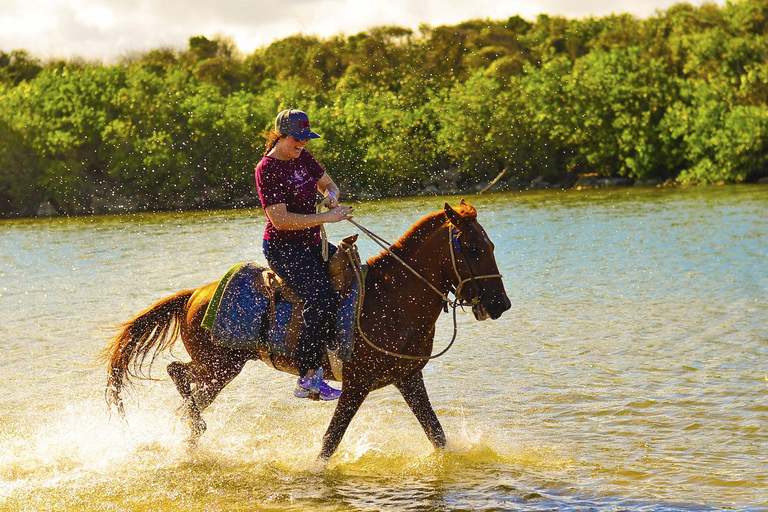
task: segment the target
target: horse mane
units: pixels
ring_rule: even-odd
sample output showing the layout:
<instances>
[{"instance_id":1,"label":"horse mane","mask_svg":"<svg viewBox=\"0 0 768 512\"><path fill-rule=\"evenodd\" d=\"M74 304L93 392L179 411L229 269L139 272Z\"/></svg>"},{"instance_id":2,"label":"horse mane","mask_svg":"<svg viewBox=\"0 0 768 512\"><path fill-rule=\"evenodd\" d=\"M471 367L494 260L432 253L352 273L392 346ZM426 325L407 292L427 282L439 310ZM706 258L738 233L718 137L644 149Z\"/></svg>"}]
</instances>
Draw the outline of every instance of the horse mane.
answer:
<instances>
[{"instance_id":1,"label":"horse mane","mask_svg":"<svg viewBox=\"0 0 768 512\"><path fill-rule=\"evenodd\" d=\"M409 228L389 249L401 255L408 251L409 245L408 240L426 240L429 236L448 222L444 210L439 210L423 217ZM477 213L474 207L468 203L462 201L458 206L454 207L455 211L465 218L472 219L476 219ZM383 251L377 255L368 259L366 264L373 266L387 256L387 251Z\"/></svg>"}]
</instances>

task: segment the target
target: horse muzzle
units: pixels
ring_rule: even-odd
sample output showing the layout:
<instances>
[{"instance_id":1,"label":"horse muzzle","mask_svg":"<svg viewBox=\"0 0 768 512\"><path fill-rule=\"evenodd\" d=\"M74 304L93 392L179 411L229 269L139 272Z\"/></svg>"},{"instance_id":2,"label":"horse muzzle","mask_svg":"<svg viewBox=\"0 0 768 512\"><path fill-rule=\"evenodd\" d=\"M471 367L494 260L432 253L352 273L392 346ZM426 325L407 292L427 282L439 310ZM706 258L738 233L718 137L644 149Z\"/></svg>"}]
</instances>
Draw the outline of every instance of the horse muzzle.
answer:
<instances>
[{"instance_id":1,"label":"horse muzzle","mask_svg":"<svg viewBox=\"0 0 768 512\"><path fill-rule=\"evenodd\" d=\"M478 321L488 320L489 318L494 320L499 318L503 313L511 308L511 302L508 297L504 294L501 298L487 301L480 301L472 307L472 311L475 317Z\"/></svg>"}]
</instances>

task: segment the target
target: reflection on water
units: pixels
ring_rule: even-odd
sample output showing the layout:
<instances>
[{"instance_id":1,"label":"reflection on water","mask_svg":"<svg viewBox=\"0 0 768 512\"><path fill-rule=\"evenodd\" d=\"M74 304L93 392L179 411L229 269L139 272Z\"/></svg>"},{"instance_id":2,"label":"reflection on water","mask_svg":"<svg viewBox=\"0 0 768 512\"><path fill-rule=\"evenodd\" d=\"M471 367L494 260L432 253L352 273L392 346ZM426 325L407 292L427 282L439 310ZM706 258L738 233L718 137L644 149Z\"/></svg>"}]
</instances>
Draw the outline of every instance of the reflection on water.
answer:
<instances>
[{"instance_id":1,"label":"reflection on water","mask_svg":"<svg viewBox=\"0 0 768 512\"><path fill-rule=\"evenodd\" d=\"M0 452L0 510L551 510L760 510L768 500L767 423L768 282L765 220L768 216L768 190L764 186L662 190L657 189L511 193L470 197L494 242L513 308L499 321L476 323L469 312L460 315L457 346L424 370L431 399L449 437L449 450L436 454L395 389L376 391L360 410L328 468L313 461L334 405L300 402L291 396L292 378L252 362L206 413L209 428L198 451L188 451L178 413L179 399L163 368L174 357L187 358L180 345L154 367L157 380L139 384L127 401L128 424L107 415L103 401L104 369L93 362L111 334L105 329L126 320L166 295L217 280L233 263L263 258L259 249L263 220L260 210L11 221L0 221ZM418 198L356 205L356 220L392 241L421 216L441 207L445 198ZM448 317L438 322L438 348L451 338ZM354 231L351 225L328 226L333 240ZM373 242L360 239L360 253L366 257L379 252Z\"/></svg>"}]
</instances>

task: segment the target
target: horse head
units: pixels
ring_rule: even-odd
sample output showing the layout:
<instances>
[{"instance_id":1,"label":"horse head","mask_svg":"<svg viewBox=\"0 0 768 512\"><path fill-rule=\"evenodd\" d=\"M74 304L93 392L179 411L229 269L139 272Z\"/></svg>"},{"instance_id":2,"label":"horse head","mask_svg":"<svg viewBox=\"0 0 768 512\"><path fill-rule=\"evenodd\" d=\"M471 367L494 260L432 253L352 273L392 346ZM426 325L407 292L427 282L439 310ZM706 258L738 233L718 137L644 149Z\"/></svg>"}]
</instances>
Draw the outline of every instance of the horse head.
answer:
<instances>
[{"instance_id":1,"label":"horse head","mask_svg":"<svg viewBox=\"0 0 768 512\"><path fill-rule=\"evenodd\" d=\"M471 304L473 313L477 320L497 319L512 306L506 293L494 254L494 245L484 229L477 220L477 212L472 205L463 200L455 210L446 202L443 210L449 223L453 267L458 280L456 297L467 304Z\"/></svg>"}]
</instances>

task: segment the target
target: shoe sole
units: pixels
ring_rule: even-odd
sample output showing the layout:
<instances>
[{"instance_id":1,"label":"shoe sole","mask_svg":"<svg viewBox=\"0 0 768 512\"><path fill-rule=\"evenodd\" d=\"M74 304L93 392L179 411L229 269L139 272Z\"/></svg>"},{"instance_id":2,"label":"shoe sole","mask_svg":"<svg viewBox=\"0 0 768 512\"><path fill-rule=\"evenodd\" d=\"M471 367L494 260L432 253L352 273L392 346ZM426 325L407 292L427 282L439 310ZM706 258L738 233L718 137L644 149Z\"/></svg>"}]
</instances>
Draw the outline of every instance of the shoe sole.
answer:
<instances>
[{"instance_id":1,"label":"shoe sole","mask_svg":"<svg viewBox=\"0 0 768 512\"><path fill-rule=\"evenodd\" d=\"M318 392L314 392L301 388L296 388L294 391L294 396L298 398L308 398L314 401L330 401L338 399L340 395L338 396L331 396L333 397L324 396Z\"/></svg>"}]
</instances>

